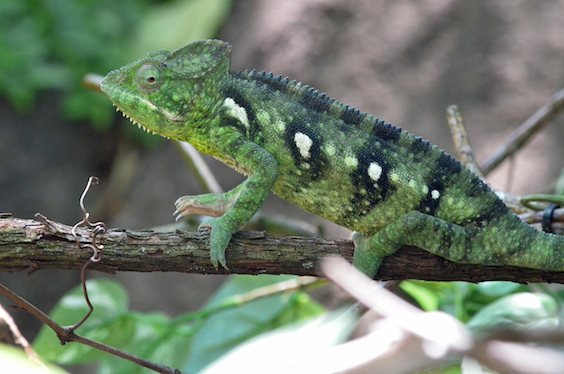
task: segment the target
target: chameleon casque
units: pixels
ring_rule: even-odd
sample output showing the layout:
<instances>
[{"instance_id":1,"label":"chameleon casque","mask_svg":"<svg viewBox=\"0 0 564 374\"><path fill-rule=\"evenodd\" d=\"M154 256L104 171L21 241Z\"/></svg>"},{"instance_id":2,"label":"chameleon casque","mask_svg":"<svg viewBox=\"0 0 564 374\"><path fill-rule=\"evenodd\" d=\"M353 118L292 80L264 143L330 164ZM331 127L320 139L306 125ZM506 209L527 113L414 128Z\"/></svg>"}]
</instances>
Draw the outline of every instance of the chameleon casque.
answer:
<instances>
[{"instance_id":1,"label":"chameleon casque","mask_svg":"<svg viewBox=\"0 0 564 374\"><path fill-rule=\"evenodd\" d=\"M486 184L446 153L420 138L341 103L305 85L282 77L255 71L230 72L230 44L217 40L204 40L191 43L173 52L157 51L108 74L102 82L101 89L126 116L142 127L167 138L189 142L199 151L214 157L249 177L243 183L221 195L208 194L178 198L176 205L178 218L192 214L212 216L201 225L211 228L210 248L212 264L226 267L225 250L233 234L257 212L271 191L301 208L352 230L355 247L353 264L370 276L375 275L383 258L395 252L403 245L412 245L457 262L491 265L510 265L554 271L564 271L564 238L538 231L519 220Z\"/></svg>"}]
</instances>

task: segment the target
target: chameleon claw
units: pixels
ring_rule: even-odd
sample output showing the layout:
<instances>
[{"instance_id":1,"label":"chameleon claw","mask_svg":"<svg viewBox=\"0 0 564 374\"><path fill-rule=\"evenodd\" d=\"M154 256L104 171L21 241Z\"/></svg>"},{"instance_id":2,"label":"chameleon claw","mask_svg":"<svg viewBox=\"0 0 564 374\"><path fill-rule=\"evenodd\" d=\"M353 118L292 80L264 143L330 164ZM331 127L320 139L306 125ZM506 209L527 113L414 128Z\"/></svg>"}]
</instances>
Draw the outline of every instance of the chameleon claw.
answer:
<instances>
[{"instance_id":1,"label":"chameleon claw","mask_svg":"<svg viewBox=\"0 0 564 374\"><path fill-rule=\"evenodd\" d=\"M217 271L219 268L219 261L214 255L212 251L211 256L211 258L210 259L212 264Z\"/></svg>"},{"instance_id":2,"label":"chameleon claw","mask_svg":"<svg viewBox=\"0 0 564 374\"><path fill-rule=\"evenodd\" d=\"M228 230L222 227L220 222L215 218L211 218L206 220L199 225L198 230L205 228L211 228L210 239L210 259L215 268L218 269L220 264L224 268L229 272L225 254L227 246L233 234Z\"/></svg>"},{"instance_id":3,"label":"chameleon claw","mask_svg":"<svg viewBox=\"0 0 564 374\"><path fill-rule=\"evenodd\" d=\"M211 250L210 257L211 255L211 261L216 270L218 270L220 263L223 268L224 268L228 271L230 270L229 269L226 263L225 251L217 251Z\"/></svg>"}]
</instances>

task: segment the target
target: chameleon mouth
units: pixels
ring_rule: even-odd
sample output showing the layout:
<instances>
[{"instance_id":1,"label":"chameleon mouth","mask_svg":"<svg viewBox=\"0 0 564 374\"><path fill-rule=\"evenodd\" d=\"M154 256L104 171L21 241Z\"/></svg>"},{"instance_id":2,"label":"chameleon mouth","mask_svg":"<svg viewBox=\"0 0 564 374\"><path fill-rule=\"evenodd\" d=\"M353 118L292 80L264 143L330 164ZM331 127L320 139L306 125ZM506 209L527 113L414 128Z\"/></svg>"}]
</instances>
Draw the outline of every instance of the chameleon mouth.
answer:
<instances>
[{"instance_id":1,"label":"chameleon mouth","mask_svg":"<svg viewBox=\"0 0 564 374\"><path fill-rule=\"evenodd\" d=\"M129 119L133 124L138 126L138 128L143 130L147 132L147 133L151 133L154 135L159 135L167 139L169 139L168 137L155 133L154 131L149 129L145 126L139 123L129 115L123 111L123 110L116 106L116 110L117 112L121 112L122 116Z\"/></svg>"}]
</instances>

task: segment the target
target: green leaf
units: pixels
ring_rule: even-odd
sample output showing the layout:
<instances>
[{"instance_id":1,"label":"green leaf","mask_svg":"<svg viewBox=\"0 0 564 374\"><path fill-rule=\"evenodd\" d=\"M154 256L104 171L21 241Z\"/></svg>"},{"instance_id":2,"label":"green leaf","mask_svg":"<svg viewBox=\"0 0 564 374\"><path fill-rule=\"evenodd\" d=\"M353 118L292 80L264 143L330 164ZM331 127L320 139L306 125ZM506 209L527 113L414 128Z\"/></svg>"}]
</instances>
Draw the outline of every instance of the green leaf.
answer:
<instances>
[{"instance_id":1,"label":"green leaf","mask_svg":"<svg viewBox=\"0 0 564 374\"><path fill-rule=\"evenodd\" d=\"M427 287L424 282L410 281L405 281L400 284L400 288L410 295L414 299L416 300L423 310L428 311L434 311L438 310L439 304L439 298L438 294Z\"/></svg>"},{"instance_id":2,"label":"green leaf","mask_svg":"<svg viewBox=\"0 0 564 374\"><path fill-rule=\"evenodd\" d=\"M45 366L33 361L25 354L23 350L8 345L0 344L0 366L2 370L2 373L35 374L43 374L47 373L52 374L68 374L68 372L60 368L48 363L43 363Z\"/></svg>"},{"instance_id":3,"label":"green leaf","mask_svg":"<svg viewBox=\"0 0 564 374\"><path fill-rule=\"evenodd\" d=\"M190 365L198 370L237 345L261 333L292 323L321 315L326 310L304 293L294 291L253 300L255 289L297 278L284 276L243 276L230 278L206 306L200 311L186 314L173 319L159 313L144 314L128 310L128 297L122 287L109 280L101 279L87 282L90 298L95 309L90 318L77 330L78 334L163 365L180 368L191 358ZM34 343L35 350L43 357L61 364L81 364L95 361L99 363L99 373L126 374L150 373L146 370L129 362L72 342L62 347L51 329L43 328ZM79 321L86 314L88 309L83 297L81 287L77 287L61 299L52 312L52 319L63 325L71 325Z\"/></svg>"},{"instance_id":4,"label":"green leaf","mask_svg":"<svg viewBox=\"0 0 564 374\"><path fill-rule=\"evenodd\" d=\"M524 293L513 294L503 297L481 309L467 324L468 328L478 334L489 332L498 329L504 329L525 330L540 327L553 327L558 325L558 305L555 299L548 295L540 293Z\"/></svg>"},{"instance_id":5,"label":"green leaf","mask_svg":"<svg viewBox=\"0 0 564 374\"><path fill-rule=\"evenodd\" d=\"M94 308L94 312L82 326L76 330L76 333L90 339L113 346L119 346L128 341L134 330L133 320L127 316L128 308L128 296L124 289L118 283L104 279L97 279L86 282L90 300ZM62 346L55 333L47 326L43 326L35 340L33 346L37 353L44 358L60 364L70 365L86 363L95 361L103 357L105 353L77 343L70 343ZM50 315L53 320L63 326L73 325L81 320L89 310L84 299L80 285L71 291L59 301Z\"/></svg>"},{"instance_id":6,"label":"green leaf","mask_svg":"<svg viewBox=\"0 0 564 374\"><path fill-rule=\"evenodd\" d=\"M188 349L189 349L193 332L193 328L188 325L183 325L177 326L172 319L161 313L145 313L131 312L130 316L135 322L135 333L130 338L128 343L119 348L128 352L153 362L175 368L180 368L185 364ZM114 356L108 356L99 364L99 374L127 374L154 373L130 362Z\"/></svg>"},{"instance_id":7,"label":"green leaf","mask_svg":"<svg viewBox=\"0 0 564 374\"><path fill-rule=\"evenodd\" d=\"M427 371L419 372L416 374L464 374L466 373L462 373L460 363L455 363L457 364L453 364L432 369ZM485 373L480 373L483 374L487 374Z\"/></svg>"},{"instance_id":8,"label":"green leaf","mask_svg":"<svg viewBox=\"0 0 564 374\"><path fill-rule=\"evenodd\" d=\"M141 23L137 35L137 40L132 51L131 60L138 59L151 51L163 49L173 51L188 43L197 40L213 38L231 10L231 0L181 0L167 3L154 8L144 19Z\"/></svg>"},{"instance_id":9,"label":"green leaf","mask_svg":"<svg viewBox=\"0 0 564 374\"><path fill-rule=\"evenodd\" d=\"M476 289L479 292L487 296L494 297L499 297L515 292L519 288L523 286L515 282L499 281L491 281L489 282L484 282L477 284Z\"/></svg>"},{"instance_id":10,"label":"green leaf","mask_svg":"<svg viewBox=\"0 0 564 374\"><path fill-rule=\"evenodd\" d=\"M274 276L264 275L260 276L232 276L214 296L203 310L225 309L225 311L213 314L202 323L194 337L188 359L188 364L185 368L186 372L198 372L204 367L239 344L257 335L291 323L318 316L325 312L324 308L303 293L280 294L244 303L239 307L235 308L237 296L251 291L257 288L296 278L289 276Z\"/></svg>"}]
</instances>

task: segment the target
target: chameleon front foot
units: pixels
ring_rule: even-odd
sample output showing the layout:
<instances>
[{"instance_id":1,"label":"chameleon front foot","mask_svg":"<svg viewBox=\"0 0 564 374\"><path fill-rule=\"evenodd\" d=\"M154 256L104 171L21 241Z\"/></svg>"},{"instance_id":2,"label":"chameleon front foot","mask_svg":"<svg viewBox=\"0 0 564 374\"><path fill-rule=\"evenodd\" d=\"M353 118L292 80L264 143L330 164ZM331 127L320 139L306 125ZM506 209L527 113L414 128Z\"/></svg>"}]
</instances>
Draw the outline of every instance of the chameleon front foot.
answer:
<instances>
[{"instance_id":1,"label":"chameleon front foot","mask_svg":"<svg viewBox=\"0 0 564 374\"><path fill-rule=\"evenodd\" d=\"M184 196L178 199L175 203L176 210L174 214L177 220L185 216L196 214L204 215L214 217L220 217L230 208L233 203L229 195L225 194L220 195L210 194L204 194L206 195ZM225 269L229 270L226 264L225 251L232 236L232 231L223 224L221 218L211 218L200 224L199 229L204 228L211 228L210 241L210 246L211 262L217 270L220 263Z\"/></svg>"},{"instance_id":2,"label":"chameleon front foot","mask_svg":"<svg viewBox=\"0 0 564 374\"><path fill-rule=\"evenodd\" d=\"M194 214L204 215L214 217L218 217L224 214L229 209L232 204L221 195L209 194L203 194L205 195L187 196L183 196L176 200L175 205L176 210L173 214L176 218L177 221L183 217Z\"/></svg>"}]
</instances>

